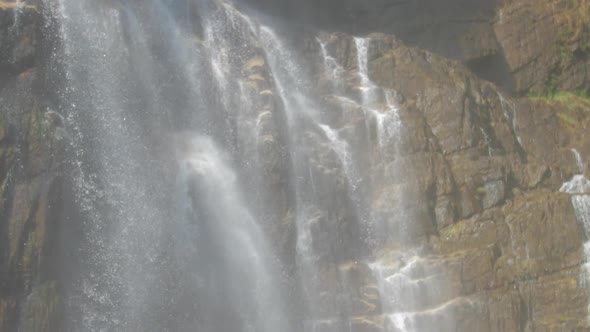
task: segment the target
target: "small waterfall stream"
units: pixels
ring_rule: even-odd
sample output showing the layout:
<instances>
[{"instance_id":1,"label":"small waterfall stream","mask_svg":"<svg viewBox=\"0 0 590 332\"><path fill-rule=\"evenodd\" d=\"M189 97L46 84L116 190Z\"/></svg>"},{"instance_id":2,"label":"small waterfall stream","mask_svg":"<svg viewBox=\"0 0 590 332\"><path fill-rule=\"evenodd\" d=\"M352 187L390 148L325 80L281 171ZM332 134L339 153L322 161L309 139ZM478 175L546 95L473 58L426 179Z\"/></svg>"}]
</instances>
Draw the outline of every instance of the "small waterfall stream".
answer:
<instances>
[{"instance_id":1,"label":"small waterfall stream","mask_svg":"<svg viewBox=\"0 0 590 332\"><path fill-rule=\"evenodd\" d=\"M590 180L588 180L584 174L584 164L583 159L579 152L575 149L572 149L580 174L574 175L572 179L562 185L560 191L572 195L571 199L575 210L577 220L583 228L585 232L584 236L585 240L584 247L585 261L584 265L585 273L580 279L585 280L586 284L585 287L590 295ZM590 312L590 306L587 311ZM588 318L590 322L590 315Z\"/></svg>"}]
</instances>

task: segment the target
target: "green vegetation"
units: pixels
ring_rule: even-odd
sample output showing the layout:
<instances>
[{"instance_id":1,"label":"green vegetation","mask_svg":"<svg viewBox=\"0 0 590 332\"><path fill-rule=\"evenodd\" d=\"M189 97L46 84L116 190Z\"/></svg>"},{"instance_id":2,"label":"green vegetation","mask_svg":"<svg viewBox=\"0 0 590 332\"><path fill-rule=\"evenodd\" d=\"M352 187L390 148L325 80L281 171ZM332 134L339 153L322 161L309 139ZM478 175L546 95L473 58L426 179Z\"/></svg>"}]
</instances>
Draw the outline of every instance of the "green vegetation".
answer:
<instances>
[{"instance_id":1,"label":"green vegetation","mask_svg":"<svg viewBox=\"0 0 590 332\"><path fill-rule=\"evenodd\" d=\"M590 113L590 96L588 93L581 91L573 92L561 91L557 91L542 93L537 93L533 92L528 92L527 97L534 100L542 100L548 103L553 103L558 104L566 109L566 111L562 111L557 113L558 118L566 124L574 127L578 126L579 122L576 118L576 113Z\"/></svg>"},{"instance_id":2,"label":"green vegetation","mask_svg":"<svg viewBox=\"0 0 590 332\"><path fill-rule=\"evenodd\" d=\"M570 125L575 126L576 126L577 122L569 115L565 113L558 113L557 115L561 120Z\"/></svg>"},{"instance_id":3,"label":"green vegetation","mask_svg":"<svg viewBox=\"0 0 590 332\"><path fill-rule=\"evenodd\" d=\"M583 91L572 92L562 91L548 91L541 93L531 90L527 95L528 98L533 99L544 100L548 102L552 102L559 103L566 107L570 111L575 111L590 112L590 94Z\"/></svg>"},{"instance_id":4,"label":"green vegetation","mask_svg":"<svg viewBox=\"0 0 590 332\"><path fill-rule=\"evenodd\" d=\"M557 92L557 78L563 74L563 70L575 62L577 57L590 54L590 43L580 44L584 41L589 39L590 27L590 1L584 0L562 0L559 5L560 9L555 13L556 27L558 29L555 44L555 52L558 56L558 62L552 70L546 84L546 90L554 93Z\"/></svg>"},{"instance_id":5,"label":"green vegetation","mask_svg":"<svg viewBox=\"0 0 590 332\"><path fill-rule=\"evenodd\" d=\"M477 188L476 191L477 193L482 195L487 193L487 189L483 186L481 186Z\"/></svg>"},{"instance_id":6,"label":"green vegetation","mask_svg":"<svg viewBox=\"0 0 590 332\"><path fill-rule=\"evenodd\" d=\"M588 33L590 26L590 3L586 0L568 0L563 3L563 12L558 17L558 21L566 26L568 41L573 41L579 39L583 33Z\"/></svg>"},{"instance_id":7,"label":"green vegetation","mask_svg":"<svg viewBox=\"0 0 590 332\"><path fill-rule=\"evenodd\" d=\"M460 239L466 230L467 226L465 221L463 221L448 226L441 230L441 238L442 238L447 241L456 241Z\"/></svg>"},{"instance_id":8,"label":"green vegetation","mask_svg":"<svg viewBox=\"0 0 590 332\"><path fill-rule=\"evenodd\" d=\"M555 47L556 51L559 55L559 59L562 66L567 64L573 61L574 57L574 53L571 49L570 44L573 39L575 34L573 30L568 26L559 32L557 41Z\"/></svg>"}]
</instances>

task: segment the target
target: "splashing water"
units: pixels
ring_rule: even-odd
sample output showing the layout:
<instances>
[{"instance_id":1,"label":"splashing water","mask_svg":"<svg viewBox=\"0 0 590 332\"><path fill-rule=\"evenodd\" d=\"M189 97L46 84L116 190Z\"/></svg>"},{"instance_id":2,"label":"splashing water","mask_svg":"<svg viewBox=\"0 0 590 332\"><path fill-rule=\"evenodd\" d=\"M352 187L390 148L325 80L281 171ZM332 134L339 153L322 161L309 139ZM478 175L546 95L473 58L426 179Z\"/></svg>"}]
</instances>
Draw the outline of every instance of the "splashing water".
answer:
<instances>
[{"instance_id":1,"label":"splashing water","mask_svg":"<svg viewBox=\"0 0 590 332\"><path fill-rule=\"evenodd\" d=\"M63 64L64 87L58 90L71 134L72 179L83 238L67 249L81 254L67 267L72 287L67 290L66 331L171 331L244 332L352 330L359 287L380 288L369 300L382 303L382 313L393 324L390 330L425 331L436 324L432 317L453 318L444 312L455 305L439 289L442 272L415 252L402 252L403 262L397 265L376 259L378 237L389 238L411 226L412 214L396 204L398 223L374 218L367 197L375 193L362 167L373 142L384 164L400 138L403 126L394 92L380 88L370 80L370 38L356 38L358 72L348 73L320 39L316 39L333 97L344 105L341 110L326 110L315 86L315 77L279 24L246 15L225 1L169 1L161 0L102 2L90 0L58 0L45 9L58 21L62 48L54 62ZM357 127L335 122L333 114L344 110L363 117L373 141L361 139ZM346 96L350 75L359 80L360 97ZM354 277L361 272L366 280L364 285ZM377 235L377 228L389 231Z\"/></svg>"}]
</instances>

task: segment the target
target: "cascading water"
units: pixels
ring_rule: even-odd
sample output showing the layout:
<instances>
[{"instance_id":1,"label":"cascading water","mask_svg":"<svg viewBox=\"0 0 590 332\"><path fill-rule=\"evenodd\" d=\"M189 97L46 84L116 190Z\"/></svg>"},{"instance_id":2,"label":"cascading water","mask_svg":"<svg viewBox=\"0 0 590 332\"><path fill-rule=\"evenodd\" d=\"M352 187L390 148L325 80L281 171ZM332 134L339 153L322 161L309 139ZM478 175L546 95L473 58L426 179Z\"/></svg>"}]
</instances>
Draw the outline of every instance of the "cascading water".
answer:
<instances>
[{"instance_id":1,"label":"cascading water","mask_svg":"<svg viewBox=\"0 0 590 332\"><path fill-rule=\"evenodd\" d=\"M245 330L260 331L276 331L285 329L285 315L279 295L279 288L274 279L280 273L274 268L271 251L261 229L245 206L236 186L236 175L227 164L227 159L208 137L189 137L181 158L180 184L185 189L179 194L187 195L192 204L187 204L186 213L188 217L178 235L180 239L193 233L194 239L185 239L179 243L179 254L188 256L186 263L198 267L193 273L199 277L193 282L198 288L194 299L207 299L209 322L202 324L194 323L206 330L217 330L220 322L225 320L221 317L210 319L233 309L241 317L239 326L227 325L225 329L240 330L240 326L247 326ZM212 304L221 300L228 301L220 303L220 308ZM187 244L195 247L194 251L183 246ZM231 282L235 277L239 277L239 282ZM225 293L232 297L223 300ZM188 197L177 197L180 202ZM190 223L195 223L196 227L191 227Z\"/></svg>"},{"instance_id":2,"label":"cascading water","mask_svg":"<svg viewBox=\"0 0 590 332\"><path fill-rule=\"evenodd\" d=\"M576 149L572 149L580 174L575 175L570 181L563 184L560 191L572 195L571 199L574 207L577 219L585 231L584 238L585 236L584 251L585 255L584 272L585 274L580 279L585 281L585 287L590 295L590 180L588 180L584 174L584 165L582 157ZM590 322L590 315L588 319ZM588 309L590 313L590 307Z\"/></svg>"},{"instance_id":3,"label":"cascading water","mask_svg":"<svg viewBox=\"0 0 590 332\"><path fill-rule=\"evenodd\" d=\"M282 331L356 331L369 322L385 331L429 331L435 317L443 316L450 299L437 292L442 268L417 254L419 249L400 250L385 260L375 257L407 232L412 215L397 198L395 219L374 215L367 196L376 195L377 181L364 171L370 149L383 164L395 153L403 128L393 91L380 88L371 81L369 71L370 38L355 38L358 71L344 69L320 37L315 38L330 87L328 92L340 106L328 110L307 67L280 25L268 18L245 15L228 2L208 0L190 1L170 0L122 1L60 0L48 6L49 15L57 19L63 51L55 56L65 79L59 112L65 115L71 142L73 186L80 212L82 239L71 248L80 254L71 264L66 314L68 331ZM356 75L358 96L348 96L346 85ZM365 126L354 126L335 119L360 117ZM448 331L452 323L442 324Z\"/></svg>"},{"instance_id":4,"label":"cascading water","mask_svg":"<svg viewBox=\"0 0 590 332\"><path fill-rule=\"evenodd\" d=\"M441 287L445 282L439 277L444 274L443 270L422 257L419 249L411 249L406 251L394 252L384 258L368 263L377 282L381 296L382 310L386 318L384 326L384 331L400 331L409 332L429 330L436 324L438 330L455 330L455 325L450 314L452 307L462 304L463 299L455 300L440 291ZM378 152L382 154L391 149L396 150L396 145L402 133L402 124L395 101L395 91L382 89L371 81L369 71L369 58L371 42L369 38L355 37L354 41L356 48L358 73L361 85L361 105L365 117L375 121ZM402 223L398 224L387 221L382 221L374 216L371 221L379 234L396 233L404 234L408 220L413 219L410 213L401 218Z\"/></svg>"},{"instance_id":5,"label":"cascading water","mask_svg":"<svg viewBox=\"0 0 590 332\"><path fill-rule=\"evenodd\" d=\"M233 141L232 125L227 121L235 94L227 93L235 88L219 69L226 65L223 50L212 47L220 39L211 32L228 18L222 10L214 11L204 23L207 32L203 43L191 37L179 17L173 3L150 1L138 5L126 3L115 4L63 0L52 8L62 21L65 72L68 82L63 94L66 101L63 107L75 136L72 144L77 156L75 188L81 208L87 220L85 227L86 238L81 247L86 256L70 294L70 321L68 328L72 330L184 330L199 328L211 331L265 331L288 330L282 303L271 298L280 296L280 269L261 231L241 199L234 175L211 138L193 138L196 134L213 136L222 143ZM212 91L200 78L204 76L216 78L218 86ZM217 95L206 98L212 92Z\"/></svg>"}]
</instances>

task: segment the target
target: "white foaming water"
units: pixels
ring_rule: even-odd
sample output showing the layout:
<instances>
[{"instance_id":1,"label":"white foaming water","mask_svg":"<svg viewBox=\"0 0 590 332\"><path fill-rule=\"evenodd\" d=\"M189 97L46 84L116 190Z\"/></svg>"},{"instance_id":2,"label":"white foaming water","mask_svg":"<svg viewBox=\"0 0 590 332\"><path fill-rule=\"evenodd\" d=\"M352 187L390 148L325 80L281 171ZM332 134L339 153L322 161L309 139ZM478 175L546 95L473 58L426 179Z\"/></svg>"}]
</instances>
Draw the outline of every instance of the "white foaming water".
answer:
<instances>
[{"instance_id":1,"label":"white foaming water","mask_svg":"<svg viewBox=\"0 0 590 332\"><path fill-rule=\"evenodd\" d=\"M362 182L354 163L354 161L349 144L345 140L341 139L339 133L327 125L320 124L319 126L323 131L330 142L331 149L337 154L338 158L342 165L350 190L350 197L354 205L360 228L365 234L364 242L370 247L374 247L376 240L376 236L375 232L376 228L369 212L362 200Z\"/></svg>"},{"instance_id":2,"label":"white foaming water","mask_svg":"<svg viewBox=\"0 0 590 332\"><path fill-rule=\"evenodd\" d=\"M518 125L518 121L517 116L518 114L515 106L513 102L507 101L502 94L498 92L498 96L500 101L502 110L505 117L511 126L514 134L516 135L517 141L522 146L522 141L519 130Z\"/></svg>"},{"instance_id":3,"label":"white foaming water","mask_svg":"<svg viewBox=\"0 0 590 332\"><path fill-rule=\"evenodd\" d=\"M379 144L382 147L392 142L392 141L396 141L401 129L402 125L401 119L400 119L397 106L394 104L393 99L392 92L388 90L385 94L386 104L387 105L386 112L382 113L375 111L373 112L375 116L377 121L377 125Z\"/></svg>"},{"instance_id":4,"label":"white foaming water","mask_svg":"<svg viewBox=\"0 0 590 332\"><path fill-rule=\"evenodd\" d=\"M560 189L560 191L566 193L579 195L590 194L590 181L582 174L577 174L579 175L574 175L572 179L568 182L564 183Z\"/></svg>"},{"instance_id":5,"label":"white foaming water","mask_svg":"<svg viewBox=\"0 0 590 332\"><path fill-rule=\"evenodd\" d=\"M306 95L307 91L302 89L309 87L309 83L302 72L302 66L296 62L296 57L285 44L269 26L260 26L258 37L266 54L272 72L274 76L276 86L283 101L284 102L289 124L297 123L300 119L307 118L314 122L318 122L318 116L317 107L310 98Z\"/></svg>"},{"instance_id":6,"label":"white foaming water","mask_svg":"<svg viewBox=\"0 0 590 332\"><path fill-rule=\"evenodd\" d=\"M488 156L491 157L492 157L493 153L493 150L491 144L492 142L490 137L486 131L482 128L479 129L484 137L484 140L488 148Z\"/></svg>"},{"instance_id":7,"label":"white foaming water","mask_svg":"<svg viewBox=\"0 0 590 332\"><path fill-rule=\"evenodd\" d=\"M472 308L475 304L467 299L459 298L443 304L437 307L422 311L416 312L405 312L388 315L388 320L385 324L385 331L390 332L418 332L430 330L431 326L436 326L436 331L457 331L456 323L453 320L451 312L460 307Z\"/></svg>"},{"instance_id":8,"label":"white foaming water","mask_svg":"<svg viewBox=\"0 0 590 332\"><path fill-rule=\"evenodd\" d=\"M576 163L578 167L580 172L583 173L584 171L584 164L581 156L579 152L579 151L574 148L571 149L571 150L574 155L576 159Z\"/></svg>"},{"instance_id":9,"label":"white foaming water","mask_svg":"<svg viewBox=\"0 0 590 332\"><path fill-rule=\"evenodd\" d=\"M563 184L561 188L560 187L560 192L568 193L574 195L579 195L590 194L590 182L583 173L584 169L584 163L582 158L580 154L575 148L571 150L574 155L576 159L576 163L579 169L582 174L578 174L573 176L571 180Z\"/></svg>"},{"instance_id":10,"label":"white foaming water","mask_svg":"<svg viewBox=\"0 0 590 332\"><path fill-rule=\"evenodd\" d=\"M348 143L340 138L338 132L333 129L327 125L319 124L320 127L326 135L330 142L332 149L338 156L342 164L347 178L350 182L353 191L357 190L357 184L355 180L357 178L354 174L351 156L349 150Z\"/></svg>"},{"instance_id":11,"label":"white foaming water","mask_svg":"<svg viewBox=\"0 0 590 332\"><path fill-rule=\"evenodd\" d=\"M583 274L580 278L584 284L583 286L586 288L588 296L590 296L590 181L582 174L574 175L574 176L571 180L563 184L559 191L573 195L571 198L576 215L577 220L583 227L585 231L585 241L584 245L585 261ZM576 163L581 173L584 169L584 165L582 157L576 149L571 149L576 159ZM588 321L590 324L590 303L588 309Z\"/></svg>"},{"instance_id":12,"label":"white foaming water","mask_svg":"<svg viewBox=\"0 0 590 332\"><path fill-rule=\"evenodd\" d=\"M344 70L336 60L328 52L325 43L321 39L317 38L317 42L319 43L322 56L324 64L324 69L326 76L330 79L330 83L333 85L333 89L338 93L342 91L342 86L343 80Z\"/></svg>"},{"instance_id":13,"label":"white foaming water","mask_svg":"<svg viewBox=\"0 0 590 332\"><path fill-rule=\"evenodd\" d=\"M384 147L389 143L394 142L401 128L401 121L399 115L397 106L395 105L392 91L382 89L375 85L371 80L369 76L369 68L368 63L370 39L366 38L354 37L357 53L357 62L358 72L361 83L361 101L364 112L373 116L376 122L378 142L380 147ZM380 99L384 99L385 105L383 110L378 110Z\"/></svg>"},{"instance_id":14,"label":"white foaming water","mask_svg":"<svg viewBox=\"0 0 590 332\"><path fill-rule=\"evenodd\" d=\"M369 57L369 51L370 39L366 38L354 37L357 53L358 72L361 80L361 84L360 88L361 92L362 102L365 107L370 107L370 105L376 102L377 96L376 92L377 88L369 78L369 69L368 65Z\"/></svg>"},{"instance_id":15,"label":"white foaming water","mask_svg":"<svg viewBox=\"0 0 590 332\"><path fill-rule=\"evenodd\" d=\"M388 262L378 261L371 264L369 266L379 282L379 286L383 295L382 302L384 312L392 314L398 312L409 312L419 310L423 303L427 303L436 300L440 303L449 300L444 298L439 298L439 295L432 291L436 289L437 281L432 277L439 271L429 266L430 262L417 255L403 254L394 262ZM433 297L428 300L428 296Z\"/></svg>"},{"instance_id":16,"label":"white foaming water","mask_svg":"<svg viewBox=\"0 0 590 332\"><path fill-rule=\"evenodd\" d=\"M398 332L419 332L430 326L437 326L437 331L455 331L455 325L452 312L459 306L464 305L472 308L474 303L462 298L454 298L441 289L440 275L443 271L438 268L433 268L428 261L415 254L401 254L393 262L378 261L369 265L378 282L382 301L383 312L388 319L385 325L385 331Z\"/></svg>"},{"instance_id":17,"label":"white foaming water","mask_svg":"<svg viewBox=\"0 0 590 332\"><path fill-rule=\"evenodd\" d=\"M238 12L235 8L228 4L224 3L219 3L220 8L215 12L202 18L204 22L204 43L210 55L210 62L215 79L218 86L221 91L220 97L224 107L228 110L235 106L230 99L233 93L227 93L236 87L231 84L235 83L231 75L232 64L241 59L244 52L242 45L226 37L230 33L239 33L241 38L248 38L253 32L253 24L250 19Z\"/></svg>"}]
</instances>

